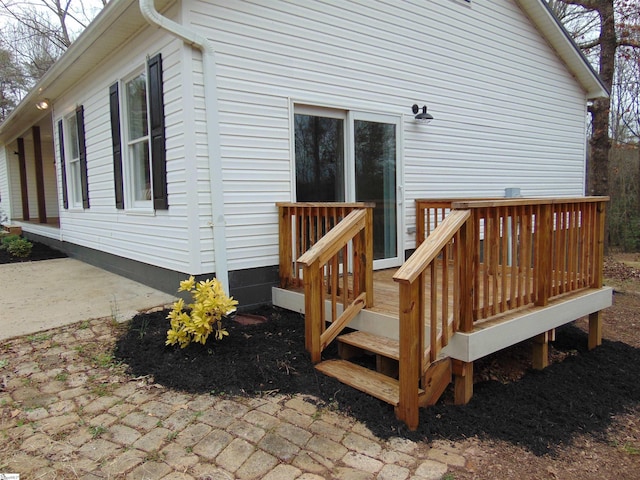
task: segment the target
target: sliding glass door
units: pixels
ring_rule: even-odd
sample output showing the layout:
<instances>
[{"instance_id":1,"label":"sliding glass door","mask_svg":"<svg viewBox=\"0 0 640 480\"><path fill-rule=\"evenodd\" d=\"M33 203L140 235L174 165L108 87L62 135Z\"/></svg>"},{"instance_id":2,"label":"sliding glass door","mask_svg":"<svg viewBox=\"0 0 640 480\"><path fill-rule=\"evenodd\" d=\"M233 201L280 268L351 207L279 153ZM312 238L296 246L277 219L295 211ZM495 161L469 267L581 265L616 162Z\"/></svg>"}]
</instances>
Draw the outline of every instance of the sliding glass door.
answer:
<instances>
[{"instance_id":1,"label":"sliding glass door","mask_svg":"<svg viewBox=\"0 0 640 480\"><path fill-rule=\"evenodd\" d=\"M295 137L296 201L358 201L374 203L374 265L376 269L396 266L401 263L399 230L398 167L398 144L399 118L364 113L296 108L294 119Z\"/></svg>"}]
</instances>

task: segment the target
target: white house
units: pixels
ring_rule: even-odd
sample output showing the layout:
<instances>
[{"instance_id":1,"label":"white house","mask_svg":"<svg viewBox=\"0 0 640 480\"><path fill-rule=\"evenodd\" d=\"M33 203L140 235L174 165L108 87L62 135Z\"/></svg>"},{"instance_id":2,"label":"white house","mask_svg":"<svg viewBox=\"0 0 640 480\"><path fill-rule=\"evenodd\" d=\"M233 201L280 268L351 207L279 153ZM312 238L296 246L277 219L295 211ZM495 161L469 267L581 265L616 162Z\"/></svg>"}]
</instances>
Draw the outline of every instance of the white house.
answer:
<instances>
[{"instance_id":1,"label":"white house","mask_svg":"<svg viewBox=\"0 0 640 480\"><path fill-rule=\"evenodd\" d=\"M414 198L504 196L506 188L518 188L526 196L578 196L584 194L587 106L590 99L609 95L605 87L542 0L155 0L112 0L0 127L0 209L31 238L55 245L78 258L173 293L186 275L220 278L243 306L269 302L278 267L278 216L275 202L312 200L343 201L376 200L376 267L398 266L415 244ZM428 124L415 118L413 104L435 118Z\"/></svg>"}]
</instances>

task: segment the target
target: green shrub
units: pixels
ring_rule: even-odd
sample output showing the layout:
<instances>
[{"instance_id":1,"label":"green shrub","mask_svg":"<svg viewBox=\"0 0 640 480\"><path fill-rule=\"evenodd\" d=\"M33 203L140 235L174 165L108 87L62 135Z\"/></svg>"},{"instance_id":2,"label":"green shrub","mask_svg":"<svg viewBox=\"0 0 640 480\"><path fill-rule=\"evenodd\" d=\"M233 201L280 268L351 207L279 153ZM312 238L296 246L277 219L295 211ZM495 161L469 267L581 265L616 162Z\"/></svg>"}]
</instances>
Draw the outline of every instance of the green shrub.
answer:
<instances>
[{"instance_id":1,"label":"green shrub","mask_svg":"<svg viewBox=\"0 0 640 480\"><path fill-rule=\"evenodd\" d=\"M8 246L12 243L18 240L20 240L21 236L13 234L9 234L7 235L3 235L1 238L0 248L4 249L8 249Z\"/></svg>"},{"instance_id":2,"label":"green shrub","mask_svg":"<svg viewBox=\"0 0 640 480\"><path fill-rule=\"evenodd\" d=\"M28 258L31 252L33 245L31 242L26 239L18 237L18 239L13 241L8 244L6 248L8 252L12 255L16 257L23 258Z\"/></svg>"}]
</instances>

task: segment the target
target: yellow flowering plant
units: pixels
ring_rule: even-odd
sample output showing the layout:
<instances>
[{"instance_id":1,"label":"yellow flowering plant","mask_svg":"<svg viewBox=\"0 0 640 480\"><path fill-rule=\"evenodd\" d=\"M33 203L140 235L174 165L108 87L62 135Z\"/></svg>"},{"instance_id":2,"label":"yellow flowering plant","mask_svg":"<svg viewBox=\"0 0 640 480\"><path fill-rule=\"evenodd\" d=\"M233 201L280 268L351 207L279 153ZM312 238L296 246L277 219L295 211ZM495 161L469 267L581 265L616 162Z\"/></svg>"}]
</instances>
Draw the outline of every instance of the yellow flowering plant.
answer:
<instances>
[{"instance_id":1,"label":"yellow flowering plant","mask_svg":"<svg viewBox=\"0 0 640 480\"><path fill-rule=\"evenodd\" d=\"M205 344L210 334L214 333L216 340L220 340L229 334L222 326L222 317L230 314L236 311L237 301L227 295L217 279L196 282L192 275L188 280L181 281L178 292L189 292L194 302L186 305L182 298L174 302L172 310L167 317L170 321L171 327L167 332L166 345L172 345L179 344L182 349L193 342Z\"/></svg>"}]
</instances>

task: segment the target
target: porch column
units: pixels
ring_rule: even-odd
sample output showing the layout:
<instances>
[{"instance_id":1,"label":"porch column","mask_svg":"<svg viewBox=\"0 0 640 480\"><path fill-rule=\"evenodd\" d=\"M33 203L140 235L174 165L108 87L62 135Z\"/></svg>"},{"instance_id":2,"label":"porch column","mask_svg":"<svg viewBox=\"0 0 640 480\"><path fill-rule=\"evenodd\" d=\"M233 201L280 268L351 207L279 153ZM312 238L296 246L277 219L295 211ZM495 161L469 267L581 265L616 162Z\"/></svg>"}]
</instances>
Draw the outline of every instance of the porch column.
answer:
<instances>
[{"instance_id":1,"label":"porch column","mask_svg":"<svg viewBox=\"0 0 640 480\"><path fill-rule=\"evenodd\" d=\"M17 139L18 150L17 155L18 155L20 180L22 211L22 219L29 222L30 218L28 192L26 166L26 156L24 142L24 138L21 137Z\"/></svg>"},{"instance_id":2,"label":"porch column","mask_svg":"<svg viewBox=\"0 0 640 480\"><path fill-rule=\"evenodd\" d=\"M32 133L34 149L34 156L36 179L37 194L38 212L39 222L47 224L46 206L44 180L44 176L40 128L39 126L32 126Z\"/></svg>"}]
</instances>

